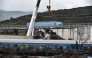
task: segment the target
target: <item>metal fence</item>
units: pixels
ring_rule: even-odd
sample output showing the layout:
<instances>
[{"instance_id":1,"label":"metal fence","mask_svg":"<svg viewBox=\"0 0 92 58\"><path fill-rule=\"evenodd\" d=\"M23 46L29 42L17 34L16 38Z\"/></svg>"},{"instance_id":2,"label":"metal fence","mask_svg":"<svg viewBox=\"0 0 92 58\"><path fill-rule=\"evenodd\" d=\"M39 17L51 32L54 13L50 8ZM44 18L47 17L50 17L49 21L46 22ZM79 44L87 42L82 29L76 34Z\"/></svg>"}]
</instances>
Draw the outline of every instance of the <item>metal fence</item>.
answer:
<instances>
[{"instance_id":1,"label":"metal fence","mask_svg":"<svg viewBox=\"0 0 92 58\"><path fill-rule=\"evenodd\" d=\"M56 28L62 28L60 29L64 28L68 29L66 28L71 28L84 27L92 26L92 23L63 23L63 25L53 26L47 25L49 26L35 26L35 28L50 28L50 29L54 28L58 29ZM3 29L28 29L28 26L24 25L0 25L0 30Z\"/></svg>"}]
</instances>

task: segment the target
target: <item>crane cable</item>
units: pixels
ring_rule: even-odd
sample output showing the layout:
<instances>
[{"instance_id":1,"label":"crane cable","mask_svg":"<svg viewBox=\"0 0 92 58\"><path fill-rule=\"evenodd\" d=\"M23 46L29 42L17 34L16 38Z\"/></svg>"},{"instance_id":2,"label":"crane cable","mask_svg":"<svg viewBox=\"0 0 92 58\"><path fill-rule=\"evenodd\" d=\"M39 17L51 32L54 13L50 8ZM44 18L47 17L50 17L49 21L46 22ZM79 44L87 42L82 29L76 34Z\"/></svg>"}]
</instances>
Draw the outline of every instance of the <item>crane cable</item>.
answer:
<instances>
[{"instance_id":1,"label":"crane cable","mask_svg":"<svg viewBox=\"0 0 92 58\"><path fill-rule=\"evenodd\" d=\"M52 18L55 19L55 15L52 13L51 8L51 0L49 0L49 6L47 6L47 8L50 13Z\"/></svg>"}]
</instances>

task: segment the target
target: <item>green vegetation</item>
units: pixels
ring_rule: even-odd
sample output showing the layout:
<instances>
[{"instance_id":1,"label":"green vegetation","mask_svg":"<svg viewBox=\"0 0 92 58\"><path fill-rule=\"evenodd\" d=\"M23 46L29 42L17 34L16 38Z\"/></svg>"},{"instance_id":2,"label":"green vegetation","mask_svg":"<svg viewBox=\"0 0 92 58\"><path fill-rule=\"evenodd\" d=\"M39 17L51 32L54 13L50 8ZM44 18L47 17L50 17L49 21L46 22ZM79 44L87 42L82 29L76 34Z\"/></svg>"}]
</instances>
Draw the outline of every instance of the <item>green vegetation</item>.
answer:
<instances>
[{"instance_id":1,"label":"green vegetation","mask_svg":"<svg viewBox=\"0 0 92 58\"><path fill-rule=\"evenodd\" d=\"M20 30L14 29L12 30L0 30L0 35L15 35L26 36L27 30Z\"/></svg>"},{"instance_id":2,"label":"green vegetation","mask_svg":"<svg viewBox=\"0 0 92 58\"><path fill-rule=\"evenodd\" d=\"M92 6L85 6L87 7L82 7L70 9L67 9L55 10L52 11L53 14L51 14L48 12L40 12L38 13L36 21L59 21L65 23L92 23ZM26 25L27 22L30 22L30 19L32 15L26 15L24 16L23 16L16 18L11 17L10 20L1 21L0 24L1 25Z\"/></svg>"},{"instance_id":3,"label":"green vegetation","mask_svg":"<svg viewBox=\"0 0 92 58\"><path fill-rule=\"evenodd\" d=\"M13 30L16 35L20 34L19 33L17 29L15 29Z\"/></svg>"}]
</instances>

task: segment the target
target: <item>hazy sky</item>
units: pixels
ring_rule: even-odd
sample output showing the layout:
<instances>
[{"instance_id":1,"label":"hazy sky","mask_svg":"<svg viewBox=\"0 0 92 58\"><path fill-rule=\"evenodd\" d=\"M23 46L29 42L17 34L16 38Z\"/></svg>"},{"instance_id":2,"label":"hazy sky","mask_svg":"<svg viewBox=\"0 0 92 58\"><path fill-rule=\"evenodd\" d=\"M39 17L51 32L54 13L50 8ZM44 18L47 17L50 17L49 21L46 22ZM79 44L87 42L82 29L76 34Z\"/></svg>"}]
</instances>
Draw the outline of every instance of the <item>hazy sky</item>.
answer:
<instances>
[{"instance_id":1,"label":"hazy sky","mask_svg":"<svg viewBox=\"0 0 92 58\"><path fill-rule=\"evenodd\" d=\"M36 4L37 0L0 0L0 9L10 11L33 11L34 8ZM77 7L90 6L91 5L92 7L92 0L51 0L51 9L53 10L64 9L68 9ZM49 4L49 0L41 0L40 7L39 6L39 11L47 11L46 5L47 6Z\"/></svg>"}]
</instances>

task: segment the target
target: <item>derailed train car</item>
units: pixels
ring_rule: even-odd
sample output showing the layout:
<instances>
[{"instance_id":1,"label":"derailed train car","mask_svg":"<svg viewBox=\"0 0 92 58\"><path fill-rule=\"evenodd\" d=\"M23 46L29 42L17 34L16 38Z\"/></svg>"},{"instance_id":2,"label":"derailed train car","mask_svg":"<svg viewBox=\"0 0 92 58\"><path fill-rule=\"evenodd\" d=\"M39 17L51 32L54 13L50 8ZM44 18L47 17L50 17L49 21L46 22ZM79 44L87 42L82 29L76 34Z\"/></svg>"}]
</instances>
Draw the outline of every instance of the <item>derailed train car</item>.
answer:
<instances>
[{"instance_id":1,"label":"derailed train car","mask_svg":"<svg viewBox=\"0 0 92 58\"><path fill-rule=\"evenodd\" d=\"M0 39L0 54L7 55L11 54L14 55L35 55L33 56L39 55L43 56L44 55L49 55L62 54L63 52L63 50L68 50L66 49L73 50L71 49L77 50L79 45L78 46L78 42L74 40L39 40L25 39Z\"/></svg>"},{"instance_id":2,"label":"derailed train car","mask_svg":"<svg viewBox=\"0 0 92 58\"><path fill-rule=\"evenodd\" d=\"M41 27L39 26L44 27L53 27L58 26L56 27L60 26L58 27L63 26L63 23L62 22L54 21L43 21L41 22L35 22L35 27ZM28 28L30 23L29 24L29 21L26 25Z\"/></svg>"}]
</instances>

